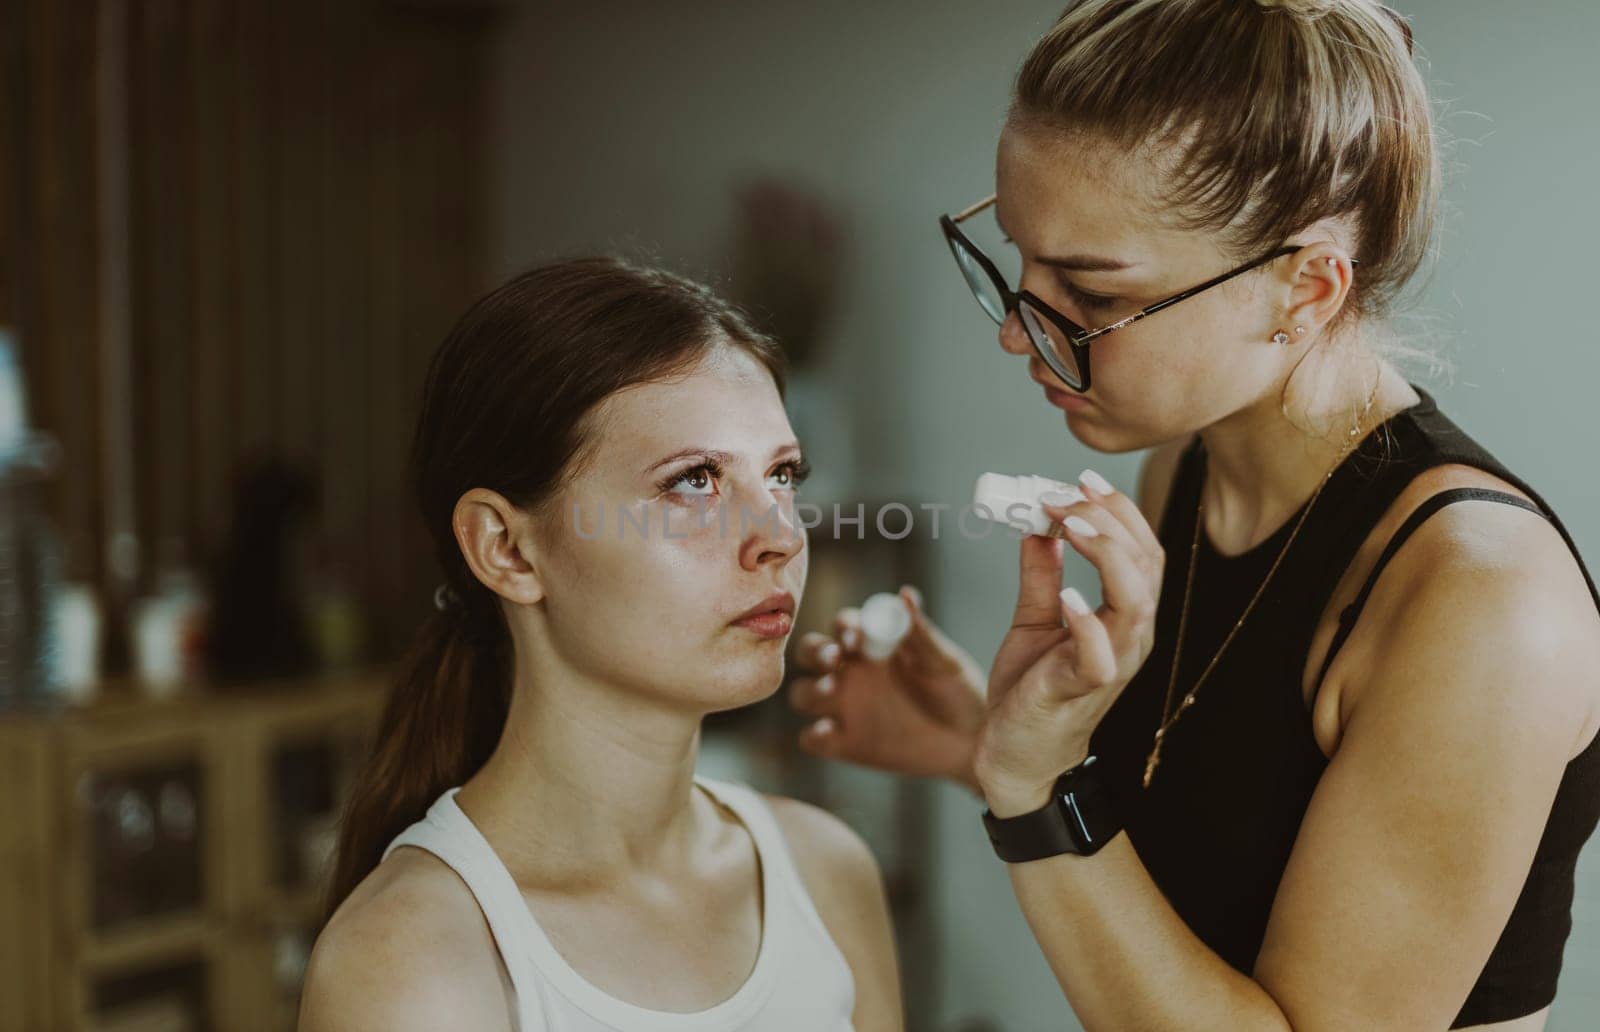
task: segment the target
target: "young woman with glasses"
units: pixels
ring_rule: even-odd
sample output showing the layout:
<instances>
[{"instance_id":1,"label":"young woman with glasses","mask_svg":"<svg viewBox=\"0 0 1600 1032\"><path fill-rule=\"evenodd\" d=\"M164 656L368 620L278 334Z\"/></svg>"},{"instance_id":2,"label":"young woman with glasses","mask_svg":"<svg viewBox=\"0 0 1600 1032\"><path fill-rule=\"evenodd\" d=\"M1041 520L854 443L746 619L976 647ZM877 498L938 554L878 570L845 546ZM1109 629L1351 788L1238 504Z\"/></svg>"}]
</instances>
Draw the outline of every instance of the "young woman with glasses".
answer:
<instances>
[{"instance_id":1,"label":"young woman with glasses","mask_svg":"<svg viewBox=\"0 0 1600 1032\"><path fill-rule=\"evenodd\" d=\"M941 221L950 250L979 303L1079 441L1104 453L1150 448L1135 501L1086 470L1082 497L1047 498L1060 535L1024 539L1014 623L988 673L985 703L975 663L931 624L909 591L915 629L886 663L860 657L855 612L840 613L835 637L804 640L793 704L814 717L801 742L822 755L968 783L989 803L984 824L1067 1001L1088 1029L1541 1029L1555 990L1570 920L1575 860L1600 815L1600 597L1564 526L1538 494L1472 439L1392 363L1397 344L1384 325L1430 248L1440 173L1427 96L1403 18L1372 0L1076 0L1024 61L998 148L995 196ZM1104 603L1094 611L1060 582L1065 544L1099 569ZM1015 281L968 231L991 216L1014 249Z\"/></svg>"}]
</instances>

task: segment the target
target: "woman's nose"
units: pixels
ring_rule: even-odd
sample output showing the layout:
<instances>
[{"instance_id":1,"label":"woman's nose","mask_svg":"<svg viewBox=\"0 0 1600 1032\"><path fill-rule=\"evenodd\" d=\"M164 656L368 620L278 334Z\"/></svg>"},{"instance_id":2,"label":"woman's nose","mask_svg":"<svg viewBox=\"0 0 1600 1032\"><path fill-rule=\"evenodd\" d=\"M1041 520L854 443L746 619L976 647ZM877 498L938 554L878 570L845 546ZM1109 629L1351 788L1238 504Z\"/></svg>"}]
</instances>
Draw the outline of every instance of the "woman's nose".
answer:
<instances>
[{"instance_id":1,"label":"woman's nose","mask_svg":"<svg viewBox=\"0 0 1600 1032\"><path fill-rule=\"evenodd\" d=\"M998 333L1000 346L1005 352L1016 355L1028 355L1032 353L1032 346L1017 312L1013 309L1000 326Z\"/></svg>"},{"instance_id":2,"label":"woman's nose","mask_svg":"<svg viewBox=\"0 0 1600 1032\"><path fill-rule=\"evenodd\" d=\"M740 564L751 571L771 562L784 563L798 555L806 547L806 533L793 499L774 499L768 508L754 515L745 531L740 548Z\"/></svg>"}]
</instances>

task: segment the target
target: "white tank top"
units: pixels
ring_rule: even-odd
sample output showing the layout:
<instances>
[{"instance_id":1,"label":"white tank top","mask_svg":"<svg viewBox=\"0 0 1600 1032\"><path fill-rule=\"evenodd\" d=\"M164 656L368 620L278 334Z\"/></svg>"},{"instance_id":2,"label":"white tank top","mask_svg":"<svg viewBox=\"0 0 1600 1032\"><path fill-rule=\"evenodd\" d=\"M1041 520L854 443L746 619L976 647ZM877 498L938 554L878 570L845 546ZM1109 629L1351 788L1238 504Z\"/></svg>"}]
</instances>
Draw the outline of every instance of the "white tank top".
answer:
<instances>
[{"instance_id":1,"label":"white tank top","mask_svg":"<svg viewBox=\"0 0 1600 1032\"><path fill-rule=\"evenodd\" d=\"M741 1029L773 1032L853 1032L854 984L852 973L806 892L777 822L762 797L748 787L696 775L695 782L734 813L752 836L760 862L763 904L762 935L755 967L743 985L730 997L708 1009L695 1012L669 1012L644 1008L613 997L586 980L563 959L540 927L515 882L487 840L455 802L456 788L448 789L420 820L394 838L383 857L402 845L424 849L452 868L472 893L486 919L514 990L513 1015L517 1032L728 1032Z\"/></svg>"}]
</instances>

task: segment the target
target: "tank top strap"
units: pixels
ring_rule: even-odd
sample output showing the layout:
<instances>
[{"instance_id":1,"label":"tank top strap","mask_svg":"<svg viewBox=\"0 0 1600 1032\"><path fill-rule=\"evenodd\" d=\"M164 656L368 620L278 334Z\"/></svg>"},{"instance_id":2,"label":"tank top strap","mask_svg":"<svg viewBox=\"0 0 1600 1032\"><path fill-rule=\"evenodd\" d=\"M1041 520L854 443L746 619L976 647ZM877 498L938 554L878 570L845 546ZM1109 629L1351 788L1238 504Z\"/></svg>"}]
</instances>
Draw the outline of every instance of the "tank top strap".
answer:
<instances>
[{"instance_id":1,"label":"tank top strap","mask_svg":"<svg viewBox=\"0 0 1600 1032\"><path fill-rule=\"evenodd\" d=\"M784 833L769 805L759 792L747 786L698 775L694 779L708 794L734 812L752 836L763 866L763 886L767 891L781 893L801 915L812 931L831 944L832 937L814 904L796 864ZM768 906L768 913L781 914L785 908L779 906Z\"/></svg>"},{"instance_id":2,"label":"tank top strap","mask_svg":"<svg viewBox=\"0 0 1600 1032\"><path fill-rule=\"evenodd\" d=\"M532 917L520 889L485 837L460 808L455 799L458 788L451 788L441 795L421 821L416 822L396 836L384 851L383 858L404 845L425 850L453 869L472 894L489 927L506 968L516 997L518 1028L539 1027L527 1019L540 997L537 975L530 962L535 954Z\"/></svg>"},{"instance_id":3,"label":"tank top strap","mask_svg":"<svg viewBox=\"0 0 1600 1032\"><path fill-rule=\"evenodd\" d=\"M1548 519L1547 514L1537 506L1516 495L1486 488L1462 487L1444 490L1431 496L1409 514L1406 520L1390 539L1354 600L1341 611L1338 626L1313 685L1319 688L1335 656L1350 634L1383 569L1413 532L1435 512L1455 502L1467 500L1489 500L1522 508Z\"/></svg>"}]
</instances>

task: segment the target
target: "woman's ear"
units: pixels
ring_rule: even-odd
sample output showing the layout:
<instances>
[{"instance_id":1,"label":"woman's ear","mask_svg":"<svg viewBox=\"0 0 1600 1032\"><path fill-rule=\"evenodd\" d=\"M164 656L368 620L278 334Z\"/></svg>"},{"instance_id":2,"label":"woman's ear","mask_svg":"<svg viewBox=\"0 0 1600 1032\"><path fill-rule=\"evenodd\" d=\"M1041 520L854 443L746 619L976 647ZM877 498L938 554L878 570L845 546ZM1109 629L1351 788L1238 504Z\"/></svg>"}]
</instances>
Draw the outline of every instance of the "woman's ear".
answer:
<instances>
[{"instance_id":1,"label":"woman's ear","mask_svg":"<svg viewBox=\"0 0 1600 1032\"><path fill-rule=\"evenodd\" d=\"M476 487L461 496L452 514L452 529L465 560L474 575L486 586L509 601L529 605L539 602L545 595L538 570L531 517L497 492Z\"/></svg>"},{"instance_id":2,"label":"woman's ear","mask_svg":"<svg viewBox=\"0 0 1600 1032\"><path fill-rule=\"evenodd\" d=\"M1288 257L1282 274L1287 291L1284 319L1291 326L1314 332L1331 322L1347 299L1356 267L1343 249L1330 242L1323 241L1306 245Z\"/></svg>"}]
</instances>

